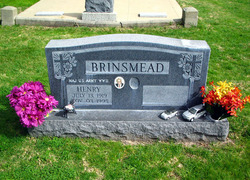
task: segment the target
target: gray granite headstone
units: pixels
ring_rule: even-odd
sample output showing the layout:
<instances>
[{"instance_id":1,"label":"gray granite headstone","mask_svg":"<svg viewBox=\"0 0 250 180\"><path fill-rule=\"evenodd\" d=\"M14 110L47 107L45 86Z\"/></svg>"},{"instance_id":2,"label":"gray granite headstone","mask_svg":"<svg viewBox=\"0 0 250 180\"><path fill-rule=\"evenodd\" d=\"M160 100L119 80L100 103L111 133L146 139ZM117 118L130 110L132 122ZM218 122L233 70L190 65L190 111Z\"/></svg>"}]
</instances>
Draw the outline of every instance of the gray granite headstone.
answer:
<instances>
[{"instance_id":1,"label":"gray granite headstone","mask_svg":"<svg viewBox=\"0 0 250 180\"><path fill-rule=\"evenodd\" d=\"M215 123L205 118L195 119L194 122L187 122L182 119L181 113L189 107L201 103L200 87L206 84L210 48L205 41L195 41L162 37L157 36L133 34L114 34L76 39L62 40L51 40L45 48L47 60L51 92L59 102L59 107L62 108L72 100L74 99L76 103L76 110L77 114L70 114L68 119L62 117L63 112L59 110L51 113L50 117L46 119L42 126L28 130L32 136L58 136L63 137L68 136L91 137L104 139L155 140L166 140L173 139L181 141L195 141L199 140L206 141L225 140L228 134L229 128L229 124L227 120ZM160 113L164 110L173 108L179 111L179 115L166 121L159 118Z\"/></svg>"},{"instance_id":2,"label":"gray granite headstone","mask_svg":"<svg viewBox=\"0 0 250 180\"><path fill-rule=\"evenodd\" d=\"M180 109L186 109L191 106L201 103L200 88L206 84L210 48L205 41L195 41L162 37L157 36L133 34L118 34L114 35L106 35L76 39L62 40L51 40L46 47L46 53L51 91L52 95L59 101L59 107L63 107L73 99L75 100L77 109L131 109L136 110L149 109L153 110L155 109L162 110L171 108ZM121 87L116 82L121 81Z\"/></svg>"},{"instance_id":3,"label":"gray granite headstone","mask_svg":"<svg viewBox=\"0 0 250 180\"><path fill-rule=\"evenodd\" d=\"M86 0L85 2L85 6L86 12L106 12L111 13L113 12L113 8L114 0Z\"/></svg>"}]
</instances>

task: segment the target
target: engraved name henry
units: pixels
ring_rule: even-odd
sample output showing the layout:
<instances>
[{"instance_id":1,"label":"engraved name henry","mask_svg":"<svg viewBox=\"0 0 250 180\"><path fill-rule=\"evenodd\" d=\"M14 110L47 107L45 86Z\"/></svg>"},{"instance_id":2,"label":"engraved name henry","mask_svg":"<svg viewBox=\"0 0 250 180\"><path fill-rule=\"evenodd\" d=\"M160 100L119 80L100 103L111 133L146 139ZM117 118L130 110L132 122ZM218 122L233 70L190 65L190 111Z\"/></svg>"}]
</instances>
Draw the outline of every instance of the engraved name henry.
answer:
<instances>
[{"instance_id":1,"label":"engraved name henry","mask_svg":"<svg viewBox=\"0 0 250 180\"><path fill-rule=\"evenodd\" d=\"M120 61L86 61L86 74L128 74L126 73L135 74L169 74L169 62L157 61L141 61L137 62L133 61L128 61L124 62Z\"/></svg>"},{"instance_id":2,"label":"engraved name henry","mask_svg":"<svg viewBox=\"0 0 250 180\"><path fill-rule=\"evenodd\" d=\"M67 85L67 93L68 101L72 100L73 98L76 103L76 106L81 105L111 105L112 103L112 92L111 85Z\"/></svg>"}]
</instances>

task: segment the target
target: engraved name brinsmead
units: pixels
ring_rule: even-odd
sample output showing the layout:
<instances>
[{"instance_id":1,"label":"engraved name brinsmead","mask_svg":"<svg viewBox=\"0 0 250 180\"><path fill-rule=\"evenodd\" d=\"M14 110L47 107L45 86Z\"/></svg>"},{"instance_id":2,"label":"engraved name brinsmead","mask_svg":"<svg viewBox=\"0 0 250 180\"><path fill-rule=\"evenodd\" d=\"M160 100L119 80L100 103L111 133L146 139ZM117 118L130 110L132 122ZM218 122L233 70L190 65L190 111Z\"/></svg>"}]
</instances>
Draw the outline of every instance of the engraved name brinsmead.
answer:
<instances>
[{"instance_id":1,"label":"engraved name brinsmead","mask_svg":"<svg viewBox=\"0 0 250 180\"><path fill-rule=\"evenodd\" d=\"M86 61L86 74L128 74L126 73L133 74L169 74L169 62L159 61Z\"/></svg>"}]
</instances>

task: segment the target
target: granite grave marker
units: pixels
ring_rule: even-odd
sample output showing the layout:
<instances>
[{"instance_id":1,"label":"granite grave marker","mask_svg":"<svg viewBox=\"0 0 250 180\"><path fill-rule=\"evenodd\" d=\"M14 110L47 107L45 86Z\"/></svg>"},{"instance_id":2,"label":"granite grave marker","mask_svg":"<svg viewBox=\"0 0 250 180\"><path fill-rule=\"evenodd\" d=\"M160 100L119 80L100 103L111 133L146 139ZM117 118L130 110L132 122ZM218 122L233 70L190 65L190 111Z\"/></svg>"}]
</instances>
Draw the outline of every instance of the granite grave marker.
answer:
<instances>
[{"instance_id":1,"label":"granite grave marker","mask_svg":"<svg viewBox=\"0 0 250 180\"><path fill-rule=\"evenodd\" d=\"M76 108L81 109L132 109L136 110L147 109L166 109L170 108L181 109L185 109L193 105L201 103L200 87L206 84L210 48L205 41L195 41L174 39L156 36L132 34L119 34L115 35L108 35L84 38L80 39L60 40L51 40L46 47L46 53L48 64L51 93L59 102L61 109L73 99L76 101ZM122 84L118 87L117 80Z\"/></svg>"},{"instance_id":2,"label":"granite grave marker","mask_svg":"<svg viewBox=\"0 0 250 180\"><path fill-rule=\"evenodd\" d=\"M113 12L114 6L114 0L86 0L85 3L85 12L82 13L82 20L85 22L115 22L116 20L116 14L117 13Z\"/></svg>"},{"instance_id":3,"label":"granite grave marker","mask_svg":"<svg viewBox=\"0 0 250 180\"><path fill-rule=\"evenodd\" d=\"M85 2L85 6L86 12L106 12L110 13L113 12L113 8L114 0L86 0Z\"/></svg>"},{"instance_id":4,"label":"granite grave marker","mask_svg":"<svg viewBox=\"0 0 250 180\"><path fill-rule=\"evenodd\" d=\"M29 129L29 133L33 136L71 136L90 137L106 139L153 140L151 139L166 140L171 139L193 141L201 140L206 141L225 140L228 134L229 126L228 120L214 123L204 118L197 119L193 122L187 122L182 119L181 112L192 106L201 103L200 87L206 84L210 48L205 41L200 41L168 38L158 36L134 34L114 34L75 39L61 40L51 40L45 48L47 61L51 93L59 102L59 108L62 108L74 99L77 114L69 114L69 119L62 117L61 109L52 113L46 120L43 125L33 129ZM179 115L172 118L166 121L159 118L160 113L168 109L175 109L179 111Z\"/></svg>"}]
</instances>

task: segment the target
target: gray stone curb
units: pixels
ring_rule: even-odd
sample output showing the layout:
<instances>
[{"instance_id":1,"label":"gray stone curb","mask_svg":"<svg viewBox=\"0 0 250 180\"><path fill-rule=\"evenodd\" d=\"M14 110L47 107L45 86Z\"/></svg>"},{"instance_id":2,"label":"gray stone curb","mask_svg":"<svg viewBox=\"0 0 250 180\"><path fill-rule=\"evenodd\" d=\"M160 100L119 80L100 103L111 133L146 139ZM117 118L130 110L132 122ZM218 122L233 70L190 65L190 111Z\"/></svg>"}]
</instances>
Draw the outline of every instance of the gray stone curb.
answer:
<instances>
[{"instance_id":1,"label":"gray stone curb","mask_svg":"<svg viewBox=\"0 0 250 180\"><path fill-rule=\"evenodd\" d=\"M196 120L193 122L182 121L180 117L176 117L171 119L167 121L162 120L156 117L154 120L143 120L138 117L137 116L138 120L121 120L116 116L115 119L109 120L105 119L105 114L104 116L104 120L95 120L97 119L89 120L88 119L82 120L77 120L78 114L75 120L74 115L70 115L70 118L68 119L63 118L54 114L50 118L45 120L44 124L38 127L29 129L29 135L36 137L46 136L69 137L75 137L94 138L110 140L133 140L148 141L157 140L166 141L170 140L183 141L225 141L229 131L229 122L225 120L218 122L211 122L205 118Z\"/></svg>"}]
</instances>

